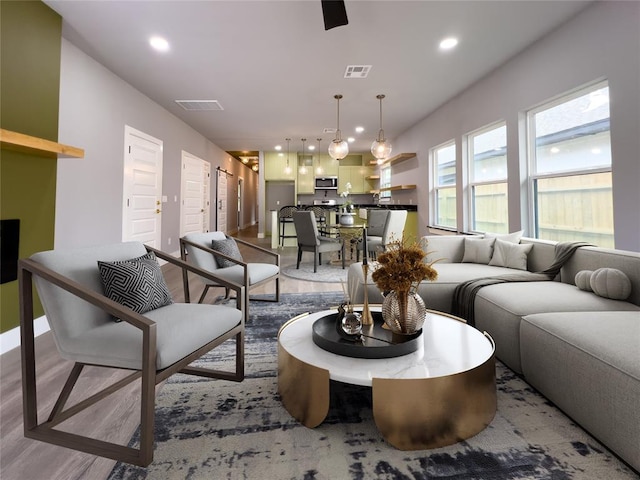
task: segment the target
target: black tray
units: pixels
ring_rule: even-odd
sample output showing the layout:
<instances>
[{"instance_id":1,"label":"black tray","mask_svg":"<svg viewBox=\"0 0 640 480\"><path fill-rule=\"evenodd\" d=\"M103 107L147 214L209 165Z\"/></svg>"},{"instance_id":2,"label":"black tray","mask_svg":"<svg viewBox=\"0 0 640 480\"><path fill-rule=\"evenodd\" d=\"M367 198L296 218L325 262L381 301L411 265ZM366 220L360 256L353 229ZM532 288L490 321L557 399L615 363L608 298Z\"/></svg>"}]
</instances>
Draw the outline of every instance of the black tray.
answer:
<instances>
[{"instance_id":1,"label":"black tray","mask_svg":"<svg viewBox=\"0 0 640 480\"><path fill-rule=\"evenodd\" d=\"M405 355L414 352L418 349L422 330L409 335L395 334L389 330L381 328L384 323L380 312L372 312L373 326L363 326L363 334L362 341L352 342L341 337L336 330L336 323L337 313L324 316L313 323L313 341L319 347L329 352L349 357L374 359L389 358Z\"/></svg>"}]
</instances>

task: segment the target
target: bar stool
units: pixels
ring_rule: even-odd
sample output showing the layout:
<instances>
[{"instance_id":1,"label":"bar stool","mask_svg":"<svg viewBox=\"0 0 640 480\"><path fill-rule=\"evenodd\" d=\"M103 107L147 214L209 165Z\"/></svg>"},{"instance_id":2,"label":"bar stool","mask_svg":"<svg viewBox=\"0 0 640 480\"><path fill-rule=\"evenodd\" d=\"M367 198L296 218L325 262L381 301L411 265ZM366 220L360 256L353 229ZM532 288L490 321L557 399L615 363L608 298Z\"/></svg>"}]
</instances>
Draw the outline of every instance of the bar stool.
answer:
<instances>
[{"instance_id":1,"label":"bar stool","mask_svg":"<svg viewBox=\"0 0 640 480\"><path fill-rule=\"evenodd\" d=\"M280 247L284 246L284 238L296 238L296 235L285 235L286 224L293 224L293 212L297 211L299 210L297 206L283 206L279 211L278 215L279 219L279 223L280 233L279 237L280 239Z\"/></svg>"}]
</instances>

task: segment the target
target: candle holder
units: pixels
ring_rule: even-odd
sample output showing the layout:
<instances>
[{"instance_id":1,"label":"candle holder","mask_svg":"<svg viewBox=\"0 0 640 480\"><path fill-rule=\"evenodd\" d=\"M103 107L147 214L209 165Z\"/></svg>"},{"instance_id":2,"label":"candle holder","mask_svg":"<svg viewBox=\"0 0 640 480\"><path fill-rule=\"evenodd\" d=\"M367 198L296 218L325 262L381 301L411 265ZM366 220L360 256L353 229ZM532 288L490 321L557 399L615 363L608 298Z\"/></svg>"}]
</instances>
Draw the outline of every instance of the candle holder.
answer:
<instances>
[{"instance_id":1,"label":"candle holder","mask_svg":"<svg viewBox=\"0 0 640 480\"><path fill-rule=\"evenodd\" d=\"M364 326L373 325L373 320L371 312L369 308L368 297L368 289L367 285L368 271L368 263L363 263L362 267L363 271L364 279L364 291L363 306L361 318L362 324ZM365 250L364 255L368 254Z\"/></svg>"}]
</instances>

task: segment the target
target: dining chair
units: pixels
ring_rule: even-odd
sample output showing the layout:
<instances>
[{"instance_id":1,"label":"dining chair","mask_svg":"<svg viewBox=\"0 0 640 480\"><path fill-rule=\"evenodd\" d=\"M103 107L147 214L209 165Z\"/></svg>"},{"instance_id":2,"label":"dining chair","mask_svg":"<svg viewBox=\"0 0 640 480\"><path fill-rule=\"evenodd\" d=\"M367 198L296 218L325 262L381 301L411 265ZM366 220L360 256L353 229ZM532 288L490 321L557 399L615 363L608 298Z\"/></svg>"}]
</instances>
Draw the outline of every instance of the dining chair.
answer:
<instances>
[{"instance_id":1,"label":"dining chair","mask_svg":"<svg viewBox=\"0 0 640 480\"><path fill-rule=\"evenodd\" d=\"M311 211L306 210L293 212L293 217L296 233L298 246L297 261L296 269L299 269L303 251L312 252L314 256L314 273L316 273L318 264L322 264L322 253L331 252L340 252L342 263L342 268L345 269L345 249L344 242L340 239L328 237L321 235L318 230L315 214Z\"/></svg>"},{"instance_id":2,"label":"dining chair","mask_svg":"<svg viewBox=\"0 0 640 480\"><path fill-rule=\"evenodd\" d=\"M387 245L391 242L402 238L407 216L407 210L395 210L373 209L368 211L367 216L367 249L371 259L375 260L378 252L385 251ZM363 248L363 242L358 242L357 260L360 261L360 252Z\"/></svg>"}]
</instances>

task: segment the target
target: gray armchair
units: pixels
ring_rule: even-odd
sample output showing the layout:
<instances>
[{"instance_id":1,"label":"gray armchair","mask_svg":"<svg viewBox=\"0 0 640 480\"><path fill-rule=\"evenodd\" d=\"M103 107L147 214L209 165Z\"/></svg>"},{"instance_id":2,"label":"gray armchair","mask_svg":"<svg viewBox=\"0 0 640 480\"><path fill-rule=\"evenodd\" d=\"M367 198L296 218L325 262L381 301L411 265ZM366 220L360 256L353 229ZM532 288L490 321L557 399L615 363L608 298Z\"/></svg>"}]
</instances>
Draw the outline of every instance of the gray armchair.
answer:
<instances>
[{"instance_id":1,"label":"gray armchair","mask_svg":"<svg viewBox=\"0 0 640 480\"><path fill-rule=\"evenodd\" d=\"M279 254L237 238L233 238L234 242L243 246L251 255L264 258L265 262L246 262L238 257L234 257L212 248L212 241L223 241L228 238L222 231L189 234L180 239L181 258L201 269L213 273L219 277L244 286L248 310L250 299L257 300L278 302L280 291L279 281L280 275L280 258ZM249 297L249 289L273 280L275 284L275 298L263 299L257 299ZM225 286L206 278L201 278L205 286L198 303L202 303L209 288L214 287ZM189 285L188 272L183 271L184 288L189 302ZM229 266L223 267L218 266L219 259L224 259ZM227 288L224 295L230 294Z\"/></svg>"},{"instance_id":2,"label":"gray armchair","mask_svg":"<svg viewBox=\"0 0 640 480\"><path fill-rule=\"evenodd\" d=\"M244 375L244 340L245 324L244 287L191 266L173 257L136 241L96 247L42 252L19 261L19 276L21 347L23 376L24 430L25 437L116 460L143 466L153 461L155 386L177 372L242 382ZM162 306L152 305L150 309L125 306L127 301L114 301L113 291L107 296L102 292L108 290L102 263L112 264L113 285L117 285L118 291L152 299L157 298L157 283L165 284L157 261L151 257L150 263L156 268L157 275L141 266L139 260L149 252L176 266L210 278L237 292L236 307L182 303L174 303L169 295ZM54 428L116 391L136 380L141 380L140 417L140 448L133 448ZM33 283L36 287L59 354L75 363L47 420L39 422L35 357ZM66 405L83 368L88 365L129 370L130 374L112 385L68 407ZM236 339L234 371L222 371L189 366L192 362L229 339ZM119 269L123 263L129 270Z\"/></svg>"},{"instance_id":3,"label":"gray armchair","mask_svg":"<svg viewBox=\"0 0 640 480\"><path fill-rule=\"evenodd\" d=\"M303 251L313 252L314 256L314 273L317 272L317 265L322 262L321 258L321 254L327 252L341 252L342 268L345 268L345 254L344 242L340 239L326 237L319 234L315 214L311 211L298 211L293 213L293 218L296 231L298 247L297 262L296 268L299 269Z\"/></svg>"}]
</instances>

